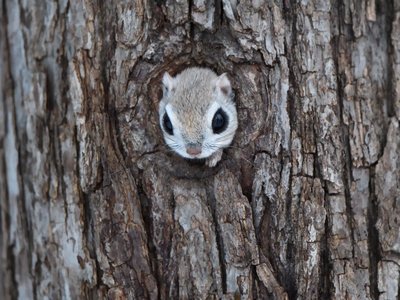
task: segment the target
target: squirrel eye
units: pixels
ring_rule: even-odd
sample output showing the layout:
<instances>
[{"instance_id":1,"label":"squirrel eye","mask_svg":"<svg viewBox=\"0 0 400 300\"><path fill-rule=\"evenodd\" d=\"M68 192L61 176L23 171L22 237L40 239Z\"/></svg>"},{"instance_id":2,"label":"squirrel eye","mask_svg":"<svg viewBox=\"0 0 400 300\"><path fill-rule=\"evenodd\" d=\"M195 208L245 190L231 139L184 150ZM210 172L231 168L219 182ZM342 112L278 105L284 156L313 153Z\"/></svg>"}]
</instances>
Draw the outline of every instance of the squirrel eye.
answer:
<instances>
[{"instance_id":1,"label":"squirrel eye","mask_svg":"<svg viewBox=\"0 0 400 300\"><path fill-rule=\"evenodd\" d=\"M173 135L173 127L171 122L169 118L167 113L165 113L163 117L163 125L164 129L168 134Z\"/></svg>"},{"instance_id":2,"label":"squirrel eye","mask_svg":"<svg viewBox=\"0 0 400 300\"><path fill-rule=\"evenodd\" d=\"M220 108L219 108L215 114L212 121L212 128L214 133L217 134L221 133L222 132L227 128L228 122L228 117L224 111Z\"/></svg>"}]
</instances>

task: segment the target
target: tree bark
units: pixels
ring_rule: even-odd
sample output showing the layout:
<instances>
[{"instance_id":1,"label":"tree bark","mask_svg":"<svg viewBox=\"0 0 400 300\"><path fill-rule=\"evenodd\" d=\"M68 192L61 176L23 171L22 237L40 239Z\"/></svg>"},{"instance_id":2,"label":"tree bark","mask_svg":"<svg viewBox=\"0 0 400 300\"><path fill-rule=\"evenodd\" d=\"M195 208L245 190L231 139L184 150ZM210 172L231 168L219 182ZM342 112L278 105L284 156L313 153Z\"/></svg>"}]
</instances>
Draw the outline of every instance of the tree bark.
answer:
<instances>
[{"instance_id":1,"label":"tree bark","mask_svg":"<svg viewBox=\"0 0 400 300\"><path fill-rule=\"evenodd\" d=\"M400 299L400 2L396 0L295 1L205 0L67 1L21 1L5 0L1 2L0 25L0 294L8 299ZM165 70L174 75L187 67L199 65L229 74L235 93L240 124L233 145L225 151L221 162L214 168L187 161L173 154L164 144L158 122L158 105L161 95L160 80Z\"/></svg>"}]
</instances>

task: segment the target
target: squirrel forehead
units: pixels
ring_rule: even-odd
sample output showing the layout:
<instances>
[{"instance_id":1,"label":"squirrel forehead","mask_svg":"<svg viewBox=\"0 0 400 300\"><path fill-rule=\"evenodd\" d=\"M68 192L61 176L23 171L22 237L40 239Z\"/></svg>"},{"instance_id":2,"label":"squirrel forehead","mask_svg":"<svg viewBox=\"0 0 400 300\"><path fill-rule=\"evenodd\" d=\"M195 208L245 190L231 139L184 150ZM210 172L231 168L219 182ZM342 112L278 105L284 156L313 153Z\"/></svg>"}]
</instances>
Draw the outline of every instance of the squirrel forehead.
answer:
<instances>
[{"instance_id":1,"label":"squirrel forehead","mask_svg":"<svg viewBox=\"0 0 400 300\"><path fill-rule=\"evenodd\" d=\"M217 77L215 73L210 70L202 70L202 72L191 72L190 69L180 74L176 77L176 86L170 95L169 103L177 114L178 115L183 118L189 118L188 114L191 114L203 116L207 111L214 100L214 81Z\"/></svg>"},{"instance_id":2,"label":"squirrel forehead","mask_svg":"<svg viewBox=\"0 0 400 300\"><path fill-rule=\"evenodd\" d=\"M167 105L169 106L173 112L179 123L173 125L180 127L180 130L187 135L197 135L202 133L205 126L207 126L208 120L206 120L207 113L212 106L210 101L206 106L205 103L198 105L194 105L186 102L184 105L175 106L171 103Z\"/></svg>"}]
</instances>

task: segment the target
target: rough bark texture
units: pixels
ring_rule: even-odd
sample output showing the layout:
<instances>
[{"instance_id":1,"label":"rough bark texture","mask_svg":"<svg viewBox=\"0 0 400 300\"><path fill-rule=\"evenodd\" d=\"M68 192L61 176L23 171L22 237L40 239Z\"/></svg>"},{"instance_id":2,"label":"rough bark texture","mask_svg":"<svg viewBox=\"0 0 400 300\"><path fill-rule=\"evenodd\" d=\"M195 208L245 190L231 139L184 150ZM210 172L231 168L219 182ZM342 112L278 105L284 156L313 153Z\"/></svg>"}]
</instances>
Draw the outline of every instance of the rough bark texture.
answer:
<instances>
[{"instance_id":1,"label":"rough bark texture","mask_svg":"<svg viewBox=\"0 0 400 300\"><path fill-rule=\"evenodd\" d=\"M4 299L375 299L400 299L400 2L396 0L274 0L157 0L117 1L83 0L76 1L2 0L0 6L0 293ZM232 147L226 150L219 165L212 169L180 159L165 147L158 124L158 104L160 97L160 79L164 71L174 74L191 65L207 66L219 73L228 72L235 90L240 125Z\"/></svg>"}]
</instances>

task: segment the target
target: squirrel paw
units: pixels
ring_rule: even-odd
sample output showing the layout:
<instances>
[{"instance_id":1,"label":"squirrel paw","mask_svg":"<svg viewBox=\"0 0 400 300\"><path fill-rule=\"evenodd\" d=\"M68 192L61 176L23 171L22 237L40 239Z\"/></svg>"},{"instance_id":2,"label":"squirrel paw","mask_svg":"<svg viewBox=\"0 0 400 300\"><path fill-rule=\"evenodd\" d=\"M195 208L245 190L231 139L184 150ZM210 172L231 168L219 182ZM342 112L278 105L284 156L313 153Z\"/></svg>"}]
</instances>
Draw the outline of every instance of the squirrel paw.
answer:
<instances>
[{"instance_id":1,"label":"squirrel paw","mask_svg":"<svg viewBox=\"0 0 400 300\"><path fill-rule=\"evenodd\" d=\"M223 150L221 149L217 151L205 160L207 161L205 162L208 167L213 167L217 165L217 164L221 159L223 152Z\"/></svg>"}]
</instances>

